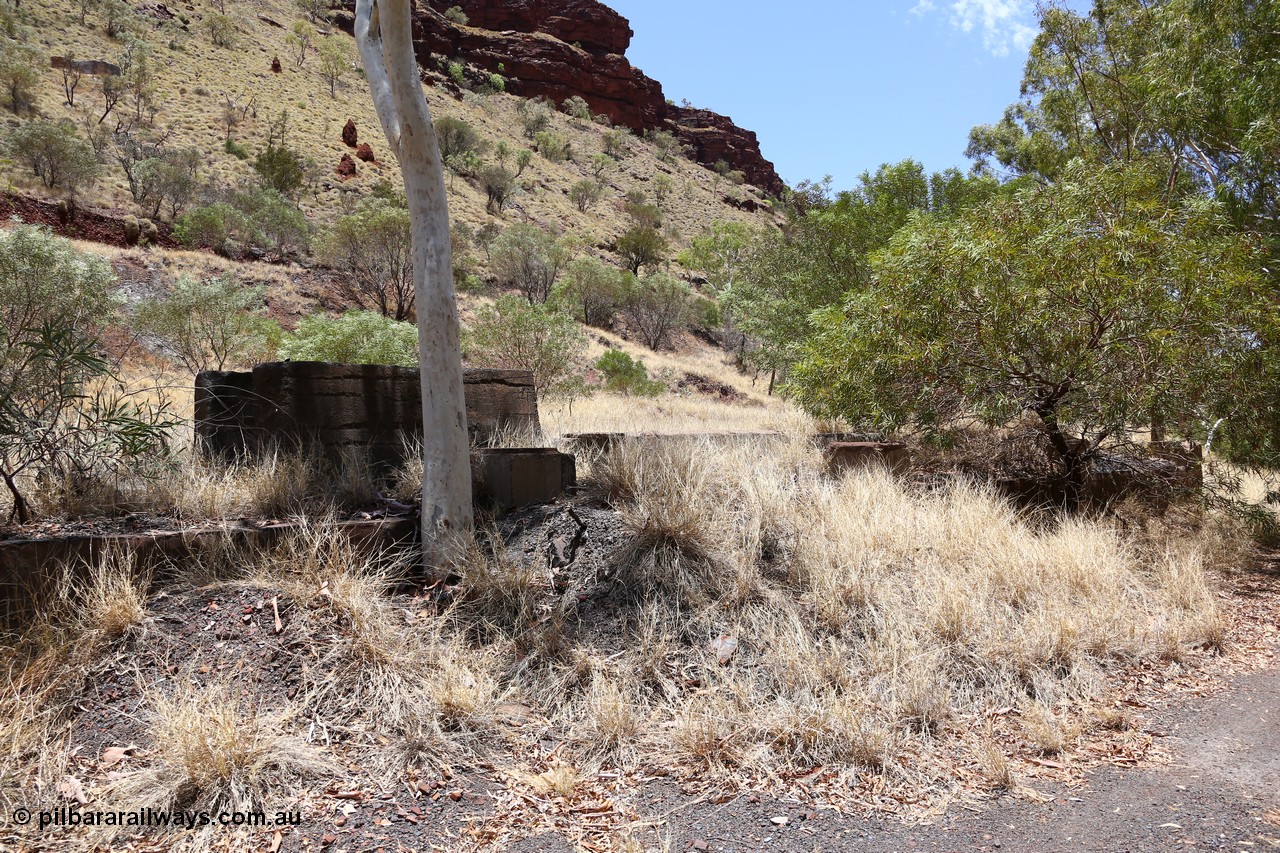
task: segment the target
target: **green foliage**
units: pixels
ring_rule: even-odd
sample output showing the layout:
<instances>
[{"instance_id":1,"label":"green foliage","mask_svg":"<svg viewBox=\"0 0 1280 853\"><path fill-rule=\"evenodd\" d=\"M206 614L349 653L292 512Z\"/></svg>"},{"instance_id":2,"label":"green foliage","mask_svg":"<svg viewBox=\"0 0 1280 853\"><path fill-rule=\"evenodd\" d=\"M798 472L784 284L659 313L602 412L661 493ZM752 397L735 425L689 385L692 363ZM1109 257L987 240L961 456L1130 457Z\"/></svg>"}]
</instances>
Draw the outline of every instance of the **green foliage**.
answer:
<instances>
[{"instance_id":1,"label":"green foliage","mask_svg":"<svg viewBox=\"0 0 1280 853\"><path fill-rule=\"evenodd\" d=\"M670 163L675 161L677 157L684 153L683 146L671 131L659 130L651 130L646 133L646 137L654 149L654 153L660 161Z\"/></svg>"},{"instance_id":2,"label":"green foliage","mask_svg":"<svg viewBox=\"0 0 1280 853\"><path fill-rule=\"evenodd\" d=\"M139 404L114 381L116 372L99 345L99 330L113 313L114 305L109 289L114 280L109 265L101 258L80 252L44 228L19 225L0 231L0 476L12 501L10 520L29 520L29 484L38 480L50 490L71 480L85 487L99 478L125 473L134 462L165 447L169 426L163 408Z\"/></svg>"},{"instance_id":3,"label":"green foliage","mask_svg":"<svg viewBox=\"0 0 1280 853\"><path fill-rule=\"evenodd\" d=\"M411 226L409 212L404 206L378 199L362 201L354 213L339 218L323 235L317 245L317 259L340 272L335 284L339 294L362 308L371 308L386 316L403 321L413 318L415 295L412 266Z\"/></svg>"},{"instance_id":4,"label":"green foliage","mask_svg":"<svg viewBox=\"0 0 1280 853\"><path fill-rule=\"evenodd\" d=\"M538 133L548 130L551 123L551 112L545 102L539 99L521 100L516 108L521 119L524 135L529 139L535 139Z\"/></svg>"},{"instance_id":5,"label":"green foliage","mask_svg":"<svg viewBox=\"0 0 1280 853\"><path fill-rule=\"evenodd\" d=\"M553 301L570 309L586 326L609 327L614 315L634 285L634 276L624 270L607 265L593 257L580 257L571 262L566 269L563 279L555 288Z\"/></svg>"},{"instance_id":6,"label":"green foliage","mask_svg":"<svg viewBox=\"0 0 1280 853\"><path fill-rule=\"evenodd\" d=\"M516 179L518 174L499 164L492 164L481 169L478 175L478 180L481 187L486 193L486 210L492 214L501 214L510 199L516 190Z\"/></svg>"},{"instance_id":7,"label":"green foliage","mask_svg":"<svg viewBox=\"0 0 1280 853\"><path fill-rule=\"evenodd\" d=\"M376 312L353 310L335 318L324 315L313 315L303 319L295 331L285 334L279 348L279 356L295 361L322 361L353 364L394 365L418 368L418 329L412 324L393 320Z\"/></svg>"},{"instance_id":8,"label":"green foliage","mask_svg":"<svg viewBox=\"0 0 1280 853\"><path fill-rule=\"evenodd\" d=\"M461 7L457 6L452 6L447 8L444 14L445 18L453 23L460 25L465 26L469 23L469 18Z\"/></svg>"},{"instance_id":9,"label":"green foliage","mask_svg":"<svg viewBox=\"0 0 1280 853\"><path fill-rule=\"evenodd\" d=\"M226 14L213 13L206 16L204 20L205 26L209 33L211 41L218 46L226 48L234 48L238 41L239 35L235 20Z\"/></svg>"},{"instance_id":10,"label":"green foliage","mask_svg":"<svg viewBox=\"0 0 1280 853\"><path fill-rule=\"evenodd\" d=\"M33 48L14 39L5 38L0 40L0 88L6 99L8 109L19 114L30 110L35 104L35 90L41 79L41 55Z\"/></svg>"},{"instance_id":11,"label":"green foliage","mask_svg":"<svg viewBox=\"0 0 1280 853\"><path fill-rule=\"evenodd\" d=\"M9 136L6 148L11 157L28 165L48 188L63 188L73 197L77 190L94 182L101 172L101 165L91 144L80 138L74 124L68 119L57 122L37 121L22 125Z\"/></svg>"},{"instance_id":12,"label":"green foliage","mask_svg":"<svg viewBox=\"0 0 1280 853\"><path fill-rule=\"evenodd\" d=\"M604 377L606 390L617 393L646 397L655 397L666 391L666 386L661 382L649 378L647 370L642 360L633 360L630 355L620 350L610 349L600 356L594 366Z\"/></svg>"},{"instance_id":13,"label":"green foliage","mask_svg":"<svg viewBox=\"0 0 1280 853\"><path fill-rule=\"evenodd\" d=\"M653 273L643 278L631 281L620 306L629 329L636 334L645 345L655 351L671 343L670 338L673 333L694 319L693 311L695 295L684 283L665 273Z\"/></svg>"},{"instance_id":14,"label":"green foliage","mask_svg":"<svg viewBox=\"0 0 1280 853\"><path fill-rule=\"evenodd\" d=\"M343 77L350 70L352 62L350 45L344 37L332 35L323 38L319 43L320 72L322 79L328 84L332 97L336 97L336 90Z\"/></svg>"},{"instance_id":15,"label":"green foliage","mask_svg":"<svg viewBox=\"0 0 1280 853\"><path fill-rule=\"evenodd\" d=\"M652 178L651 185L651 189L653 194L656 207L660 210L664 207L666 200L675 189L675 184L671 177L663 173L659 173Z\"/></svg>"},{"instance_id":16,"label":"green foliage","mask_svg":"<svg viewBox=\"0 0 1280 853\"><path fill-rule=\"evenodd\" d=\"M458 62L450 62L447 66L447 72L452 81L459 86L465 86L466 81L465 76L465 70L462 64Z\"/></svg>"},{"instance_id":17,"label":"green foliage","mask_svg":"<svg viewBox=\"0 0 1280 853\"><path fill-rule=\"evenodd\" d=\"M864 290L870 278L869 254L884 246L915 212L949 209L957 197L973 203L998 191L994 179L959 177L931 181L919 164L909 160L860 175L858 188L841 193L834 201L827 197L827 184L802 184L791 197L792 221L786 230L763 236L748 251L751 262L736 273L732 290L724 299L742 331L763 343L753 356L759 364L772 369L784 369L796 358L796 348L812 334L811 314L818 309L842 304L846 293ZM943 196L934 196L931 186L951 187ZM956 189L957 182L971 187L967 194Z\"/></svg>"},{"instance_id":18,"label":"green foliage","mask_svg":"<svg viewBox=\"0 0 1280 853\"><path fill-rule=\"evenodd\" d=\"M602 135L602 141L603 153L616 160L620 160L630 153L629 134L621 130L611 130Z\"/></svg>"},{"instance_id":19,"label":"green foliage","mask_svg":"<svg viewBox=\"0 0 1280 853\"><path fill-rule=\"evenodd\" d=\"M570 143L563 136L549 131L539 131L535 136L535 148L543 157L552 162L562 162L570 157Z\"/></svg>"},{"instance_id":20,"label":"green foliage","mask_svg":"<svg viewBox=\"0 0 1280 853\"><path fill-rule=\"evenodd\" d=\"M516 153L516 163L517 169L514 177L518 178L532 162L533 156L533 152L528 149L522 149Z\"/></svg>"},{"instance_id":21,"label":"green foliage","mask_svg":"<svg viewBox=\"0 0 1280 853\"><path fill-rule=\"evenodd\" d=\"M139 161L133 168L132 183L135 198L148 216L154 219L159 217L162 209L167 210L171 220L190 204L198 185L198 170L201 159L200 152L194 148L183 149L161 149L155 152L155 156Z\"/></svg>"},{"instance_id":22,"label":"green foliage","mask_svg":"<svg viewBox=\"0 0 1280 853\"><path fill-rule=\"evenodd\" d=\"M650 226L636 225L625 232L616 242L615 250L633 274L639 275L641 268L658 264L665 260L668 249L666 241L656 229Z\"/></svg>"},{"instance_id":23,"label":"green foliage","mask_svg":"<svg viewBox=\"0 0 1280 853\"><path fill-rule=\"evenodd\" d=\"M643 228L656 229L660 228L662 224L662 215L660 210L655 206L643 202L627 201L625 207L626 212L636 226Z\"/></svg>"},{"instance_id":24,"label":"green foliage","mask_svg":"<svg viewBox=\"0 0 1280 853\"><path fill-rule=\"evenodd\" d=\"M434 125L442 158L446 162L453 156L480 151L483 140L478 131L466 121L453 116L441 116L435 120Z\"/></svg>"},{"instance_id":25,"label":"green foliage","mask_svg":"<svg viewBox=\"0 0 1280 853\"><path fill-rule=\"evenodd\" d=\"M1063 6L1048 6L1041 12L1041 33L1032 46L1024 72L1021 100L1009 108L1000 122L973 129L968 153L986 167L994 160L1015 174L1054 180L1074 157L1110 164L1155 157L1168 169L1171 185L1220 197L1236 224L1268 235L1273 253L1280 242L1280 199L1273 189L1280 180L1280 65L1273 61L1276 32L1280 31L1280 5L1232 0L1170 0L1156 4L1135 0L1097 0L1090 11L1078 14Z\"/></svg>"},{"instance_id":26,"label":"green foliage","mask_svg":"<svg viewBox=\"0 0 1280 853\"><path fill-rule=\"evenodd\" d=\"M799 400L811 412L848 418L853 424L888 429L911 425L936 434L974 418L1001 427L1023 416L1037 420L1048 446L1046 452L1065 482L1078 486L1083 464L1105 443L1121 442L1153 420L1176 425L1182 435L1201 440L1217 417L1250 418L1262 405L1254 388L1261 342L1270 337L1269 296L1259 272L1256 245L1231 233L1222 206L1201 197L1167 201L1164 169L1135 164L1098 170L1077 162L1066 166L1056 184L1022 190L955 215L916 216L875 259L867 285L849 293L843 306L820 310L791 383Z\"/></svg>"},{"instance_id":27,"label":"green foliage","mask_svg":"<svg viewBox=\"0 0 1280 853\"><path fill-rule=\"evenodd\" d=\"M232 137L227 137L224 143L224 150L235 157L240 160L246 160L250 155L248 150L244 145L237 143Z\"/></svg>"},{"instance_id":28,"label":"green foliage","mask_svg":"<svg viewBox=\"0 0 1280 853\"><path fill-rule=\"evenodd\" d=\"M539 395L556 394L569 378L575 361L585 350L587 340L570 317L551 306L531 304L515 296L502 296L494 304L484 306L477 311L475 321L466 332L464 346L469 362L483 367L527 370L533 373Z\"/></svg>"},{"instance_id":29,"label":"green foliage","mask_svg":"<svg viewBox=\"0 0 1280 853\"><path fill-rule=\"evenodd\" d=\"M602 182L605 175L614 169L617 165L615 160L602 152L592 155L590 162L590 167L592 175L597 182Z\"/></svg>"},{"instance_id":30,"label":"green foliage","mask_svg":"<svg viewBox=\"0 0 1280 853\"><path fill-rule=\"evenodd\" d=\"M298 251L305 251L309 243L310 227L303 212L289 199L280 193L270 189L261 189L253 192L237 194L235 204L251 219L255 230L252 244L277 252L283 256Z\"/></svg>"},{"instance_id":31,"label":"green foliage","mask_svg":"<svg viewBox=\"0 0 1280 853\"><path fill-rule=\"evenodd\" d=\"M237 260L246 245L276 251L283 255L306 249L309 241L310 228L302 211L277 192L267 189L259 189L255 191L229 194L225 200L198 206L176 219L174 226L175 235L184 246L210 249Z\"/></svg>"},{"instance_id":32,"label":"green foliage","mask_svg":"<svg viewBox=\"0 0 1280 853\"><path fill-rule=\"evenodd\" d=\"M181 276L167 296L141 304L133 316L133 328L146 337L157 341L163 349L193 374L208 370L222 370L268 360L280 340L280 327L264 313L265 288L249 286L232 276L224 275L201 282L186 276Z\"/></svg>"},{"instance_id":33,"label":"green foliage","mask_svg":"<svg viewBox=\"0 0 1280 853\"><path fill-rule=\"evenodd\" d=\"M579 96L575 95L565 99L562 103L561 108L564 113L577 120L587 122L591 121L592 116L590 108L586 101Z\"/></svg>"},{"instance_id":34,"label":"green foliage","mask_svg":"<svg viewBox=\"0 0 1280 853\"><path fill-rule=\"evenodd\" d=\"M678 262L688 269L700 272L706 277L708 285L717 296L722 296L730 292L743 270L749 264L751 249L762 241L763 235L756 229L742 222L721 220L713 223L707 231L692 239L690 248L678 256Z\"/></svg>"},{"instance_id":35,"label":"green foliage","mask_svg":"<svg viewBox=\"0 0 1280 853\"><path fill-rule=\"evenodd\" d=\"M488 78L487 83L488 87L495 93L500 93L505 92L506 86L505 78L501 74L495 73L491 73Z\"/></svg>"},{"instance_id":36,"label":"green foliage","mask_svg":"<svg viewBox=\"0 0 1280 853\"><path fill-rule=\"evenodd\" d=\"M490 268L501 284L518 288L530 304L541 304L547 301L561 273L573 258L577 247L568 238L557 238L533 224L521 223L512 226L501 233L490 246Z\"/></svg>"},{"instance_id":37,"label":"green foliage","mask_svg":"<svg viewBox=\"0 0 1280 853\"><path fill-rule=\"evenodd\" d=\"M286 37L285 43L296 52L295 65L300 68L305 64L306 57L314 39L315 33L314 29L308 22L299 20L294 22L289 33Z\"/></svg>"},{"instance_id":38,"label":"green foliage","mask_svg":"<svg viewBox=\"0 0 1280 853\"><path fill-rule=\"evenodd\" d=\"M305 165L301 156L283 144L271 144L257 156L253 165L261 180L264 187L286 196L293 196L302 188L304 177Z\"/></svg>"},{"instance_id":39,"label":"green foliage","mask_svg":"<svg viewBox=\"0 0 1280 853\"><path fill-rule=\"evenodd\" d=\"M569 198L580 211L584 212L595 206L602 198L604 190L603 186L596 181L588 178L575 183L569 190Z\"/></svg>"}]
</instances>

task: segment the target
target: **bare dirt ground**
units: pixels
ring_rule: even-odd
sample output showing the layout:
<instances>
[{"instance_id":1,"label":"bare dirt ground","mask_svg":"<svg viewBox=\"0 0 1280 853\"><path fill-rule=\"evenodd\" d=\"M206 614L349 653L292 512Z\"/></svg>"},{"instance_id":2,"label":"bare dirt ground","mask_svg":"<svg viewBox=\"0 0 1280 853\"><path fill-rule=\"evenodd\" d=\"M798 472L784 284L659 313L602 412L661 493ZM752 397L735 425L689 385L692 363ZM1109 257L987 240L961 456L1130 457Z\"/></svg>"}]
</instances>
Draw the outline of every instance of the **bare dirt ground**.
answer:
<instances>
[{"instance_id":1,"label":"bare dirt ground","mask_svg":"<svg viewBox=\"0 0 1280 853\"><path fill-rule=\"evenodd\" d=\"M1185 700L1150 714L1144 726L1169 754L1169 762L1128 769L1109 767L1096 770L1079 783L1038 786L1035 795L1006 796L986 808L970 805L953 807L942 819L930 825L908 826L896 820L847 818L779 802L753 802L749 795L718 805L681 803L678 789L660 788L648 792L645 811L671 830L672 850L749 851L927 851L1145 851L1181 849L1280 850L1280 668L1274 667L1235 678L1223 692L1206 701ZM567 850L572 848L547 845L539 850Z\"/></svg>"}]
</instances>

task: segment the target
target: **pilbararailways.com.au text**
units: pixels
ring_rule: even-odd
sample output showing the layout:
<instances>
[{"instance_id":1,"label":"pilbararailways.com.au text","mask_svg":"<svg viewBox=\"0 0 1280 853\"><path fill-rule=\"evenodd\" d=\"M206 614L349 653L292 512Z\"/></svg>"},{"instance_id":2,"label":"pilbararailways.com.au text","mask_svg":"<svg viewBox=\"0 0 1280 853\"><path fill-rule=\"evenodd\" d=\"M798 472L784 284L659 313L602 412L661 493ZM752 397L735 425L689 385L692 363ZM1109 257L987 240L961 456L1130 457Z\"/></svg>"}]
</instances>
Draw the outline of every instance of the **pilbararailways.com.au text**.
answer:
<instances>
[{"instance_id":1,"label":"pilbararailways.com.au text","mask_svg":"<svg viewBox=\"0 0 1280 853\"><path fill-rule=\"evenodd\" d=\"M86 827L119 827L193 829L212 826L233 827L299 826L302 822L301 811L280 811L218 812L200 811L143 809L112 811L93 811L62 807L36 812L21 807L12 813L13 824L26 825L35 822L39 829Z\"/></svg>"}]
</instances>

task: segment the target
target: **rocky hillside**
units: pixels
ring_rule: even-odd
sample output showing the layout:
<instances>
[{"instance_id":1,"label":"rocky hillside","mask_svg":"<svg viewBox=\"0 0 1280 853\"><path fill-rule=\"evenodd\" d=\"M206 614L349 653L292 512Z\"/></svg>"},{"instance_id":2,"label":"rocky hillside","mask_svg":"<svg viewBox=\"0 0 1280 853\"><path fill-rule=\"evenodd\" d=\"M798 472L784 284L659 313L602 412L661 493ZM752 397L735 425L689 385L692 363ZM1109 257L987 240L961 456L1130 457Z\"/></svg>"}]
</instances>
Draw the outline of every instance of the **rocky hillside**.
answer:
<instances>
[{"instance_id":1,"label":"rocky hillside","mask_svg":"<svg viewBox=\"0 0 1280 853\"><path fill-rule=\"evenodd\" d=\"M675 250L715 219L771 222L766 196L783 188L752 135L719 115L667 105L660 85L633 68L623 55L632 33L624 18L593 0L515 0L463 3L471 25L455 23L434 7L420 6L418 37L425 89L433 114L461 119L478 131L485 164L528 148L538 153L522 171L515 192L504 211L487 211L486 195L475 178L456 174L449 186L452 218L474 229L526 221L557 231L580 230L602 254L630 224L624 199L641 193L652 204L661 192L666 236ZM30 121L70 119L83 139L124 128L199 154L198 183L205 193L256 184L253 162L282 120L285 143L310 163L307 189L296 200L313 225L320 227L386 182L399 184L399 171L382 138L349 31L351 11L338 9L313 19L291 0L126 4L121 0L26 0L13 15L12 38L0 37L0 52L27 52L37 74L29 109L0 112L0 139ZM144 214L107 138L101 175L78 191L79 206L129 215ZM546 157L522 127L525 98L549 98L549 130L567 144L564 158ZM0 177L14 193L56 201L65 191L47 187L13 152L0 156ZM147 65L146 95L138 105L130 89L104 119L105 87L130 85L129 63ZM69 100L59 57L127 70L124 77L86 72ZM605 190L599 203L583 211L568 198L573 184L590 177ZM665 128L686 144L684 156L651 143L641 131ZM333 86L326 77L322 47L337 47L343 55ZM596 120L570 116L557 109L575 95L585 100ZM746 179L741 185L706 168L722 160ZM360 148L345 144L343 129L351 122ZM592 160L608 147L614 162L603 168ZM172 214L165 210L158 221L162 238ZM97 226L84 236L107 233Z\"/></svg>"},{"instance_id":2,"label":"rocky hillside","mask_svg":"<svg viewBox=\"0 0 1280 853\"><path fill-rule=\"evenodd\" d=\"M606 115L613 123L636 131L669 130L690 148L696 160L709 168L722 160L745 174L748 182L776 196L785 188L772 163L763 157L756 134L735 125L731 119L711 111L674 105L666 100L661 85L630 64L625 55L633 33L626 18L595 0L433 0L430 6L419 7L416 40L422 65L431 68L454 58L508 77L508 91L528 97L543 95L558 102L575 95L583 98L595 113ZM455 23L443 14L450 7L460 8L468 20L466 25Z\"/></svg>"}]
</instances>

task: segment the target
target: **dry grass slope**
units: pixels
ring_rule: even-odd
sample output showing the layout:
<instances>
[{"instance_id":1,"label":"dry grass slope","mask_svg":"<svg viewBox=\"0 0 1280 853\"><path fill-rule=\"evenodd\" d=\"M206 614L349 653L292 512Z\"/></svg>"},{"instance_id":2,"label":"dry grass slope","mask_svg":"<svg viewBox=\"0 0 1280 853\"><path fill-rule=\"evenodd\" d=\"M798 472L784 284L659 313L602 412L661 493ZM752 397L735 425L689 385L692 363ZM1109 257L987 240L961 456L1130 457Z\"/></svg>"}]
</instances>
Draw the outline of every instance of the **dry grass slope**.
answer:
<instances>
[{"instance_id":1,"label":"dry grass slope","mask_svg":"<svg viewBox=\"0 0 1280 853\"><path fill-rule=\"evenodd\" d=\"M977 788L1011 787L1027 758L1067 755L1092 733L1129 725L1105 700L1117 676L1132 665L1176 661L1224 642L1214 578L1221 542L1153 529L1136 537L1101 519L1030 523L992 495L968 485L922 493L874 469L831 480L808 442L727 445L639 441L623 443L593 463L590 482L614 506L627 542L599 580L586 580L599 605L584 611L575 590L561 591L545 564L508 550L497 535L457 551L458 587L431 600L398 593L404 566L317 529L259 554L211 553L205 565L186 567L191 580L279 599L295 641L310 650L301 689L293 697L241 695L214 677L168 664L163 632L133 642L151 623L126 561L107 562L10 660L3 718L5 795L13 799L65 777L76 695L95 668L130 655L147 725L142 764L118 781L88 780L92 791L120 804L259 803L278 797L279 786L315 791L341 766L358 762L389 784L414 768L498 767L520 788L567 802L603 769L671 772L728 785L778 785L792 773L820 766L823 794L849 806L870 790L932 803ZM510 726L511 709L533 725ZM49 666L67 674L49 687Z\"/></svg>"}]
</instances>

